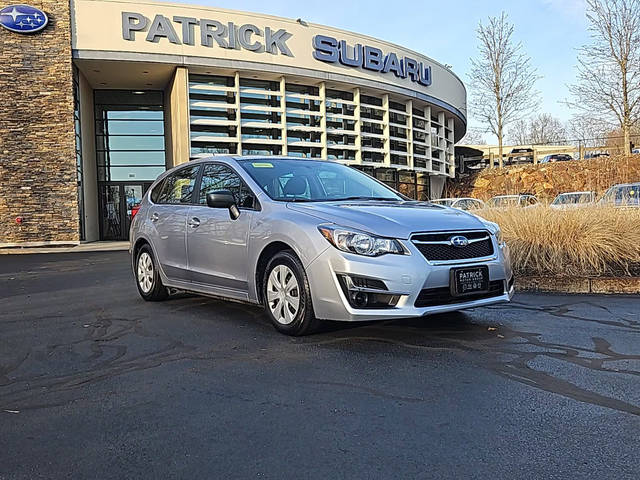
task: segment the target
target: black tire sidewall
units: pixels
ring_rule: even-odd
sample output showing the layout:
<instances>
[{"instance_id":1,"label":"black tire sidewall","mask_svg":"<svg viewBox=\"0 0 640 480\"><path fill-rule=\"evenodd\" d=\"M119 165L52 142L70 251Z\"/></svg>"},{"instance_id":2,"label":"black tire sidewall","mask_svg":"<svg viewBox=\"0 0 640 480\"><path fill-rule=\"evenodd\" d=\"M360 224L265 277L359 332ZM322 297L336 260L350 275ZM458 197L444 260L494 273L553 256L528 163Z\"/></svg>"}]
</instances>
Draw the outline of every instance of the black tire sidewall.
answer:
<instances>
[{"instance_id":1,"label":"black tire sidewall","mask_svg":"<svg viewBox=\"0 0 640 480\"><path fill-rule=\"evenodd\" d=\"M303 266L293 252L289 251L282 251L273 256L268 263L265 272L262 284L262 294L264 301L265 310L274 327L280 332L289 335L304 335L312 332L316 327L317 323L313 311L310 288L308 282ZM268 304L267 293L268 278L272 270L279 265L284 265L290 268L297 280L300 299L300 307L293 321L289 324L283 324L277 321L271 312Z\"/></svg>"},{"instance_id":2,"label":"black tire sidewall","mask_svg":"<svg viewBox=\"0 0 640 480\"><path fill-rule=\"evenodd\" d=\"M158 269L156 259L150 246L148 245L143 245L137 253L135 261L134 272L135 283L139 293L142 298L147 301L157 301L165 299L168 295L166 289L162 283ZM140 286L138 275L138 264L140 257L143 253L147 253L151 259L153 267L153 282L152 287L149 291L145 293Z\"/></svg>"}]
</instances>

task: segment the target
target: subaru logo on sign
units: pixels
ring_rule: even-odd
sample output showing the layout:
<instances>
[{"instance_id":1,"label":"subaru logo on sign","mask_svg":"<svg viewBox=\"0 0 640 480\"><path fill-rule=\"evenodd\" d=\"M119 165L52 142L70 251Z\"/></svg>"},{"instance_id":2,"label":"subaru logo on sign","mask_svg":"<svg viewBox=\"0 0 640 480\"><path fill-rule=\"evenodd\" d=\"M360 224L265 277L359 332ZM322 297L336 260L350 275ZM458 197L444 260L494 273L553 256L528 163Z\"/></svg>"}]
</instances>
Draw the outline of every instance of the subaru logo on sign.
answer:
<instances>
[{"instance_id":1,"label":"subaru logo on sign","mask_svg":"<svg viewBox=\"0 0 640 480\"><path fill-rule=\"evenodd\" d=\"M24 33L32 33L37 32L45 28L48 23L48 17L43 11L31 6L22 4L6 6L0 10L0 25L13 32Z\"/></svg>"},{"instance_id":2,"label":"subaru logo on sign","mask_svg":"<svg viewBox=\"0 0 640 480\"><path fill-rule=\"evenodd\" d=\"M455 237L451 237L449 241L452 246L459 247L463 247L468 246L469 242L467 238L463 236L453 236Z\"/></svg>"}]
</instances>

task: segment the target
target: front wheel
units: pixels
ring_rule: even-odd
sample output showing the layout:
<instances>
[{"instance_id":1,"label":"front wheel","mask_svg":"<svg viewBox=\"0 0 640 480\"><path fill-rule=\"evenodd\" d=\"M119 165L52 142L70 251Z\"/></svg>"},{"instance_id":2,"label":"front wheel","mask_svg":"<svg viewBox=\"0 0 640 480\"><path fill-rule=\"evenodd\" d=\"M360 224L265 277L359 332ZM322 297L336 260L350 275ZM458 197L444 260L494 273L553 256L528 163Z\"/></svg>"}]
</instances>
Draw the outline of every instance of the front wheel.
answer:
<instances>
[{"instance_id":1,"label":"front wheel","mask_svg":"<svg viewBox=\"0 0 640 480\"><path fill-rule=\"evenodd\" d=\"M280 332L288 335L299 336L313 333L321 323L315 318L312 305L310 289L305 271L299 259L290 251L283 251L276 254L267 265L263 281L263 296L266 312L275 328Z\"/></svg>"},{"instance_id":2,"label":"front wheel","mask_svg":"<svg viewBox=\"0 0 640 480\"><path fill-rule=\"evenodd\" d=\"M168 292L162 283L151 247L148 245L143 245L137 253L135 273L138 291L142 298L147 301L160 301L168 298Z\"/></svg>"}]
</instances>

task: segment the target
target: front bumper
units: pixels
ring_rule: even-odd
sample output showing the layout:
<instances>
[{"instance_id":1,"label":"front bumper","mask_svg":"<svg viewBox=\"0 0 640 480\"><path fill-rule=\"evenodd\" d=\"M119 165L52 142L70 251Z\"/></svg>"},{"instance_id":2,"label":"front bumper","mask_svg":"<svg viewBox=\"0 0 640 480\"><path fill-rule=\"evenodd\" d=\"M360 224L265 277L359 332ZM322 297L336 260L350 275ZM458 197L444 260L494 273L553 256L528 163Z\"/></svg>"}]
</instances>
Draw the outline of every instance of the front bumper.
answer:
<instances>
[{"instance_id":1,"label":"front bumper","mask_svg":"<svg viewBox=\"0 0 640 480\"><path fill-rule=\"evenodd\" d=\"M511 268L507 246L498 246L493 238L495 256L489 260L479 261L470 260L462 263L436 265L428 262L410 241L401 241L412 254L408 255L385 255L372 258L354 254L345 253L332 247L327 249L308 265L306 269L311 290L314 312L317 318L325 320L348 321L365 321L415 317L483 306L510 301L514 293ZM449 287L450 268L483 265L488 267L490 281L503 281L503 293L492 297L425 307L418 307L414 305L418 296L423 289ZM351 306L338 280L338 275L354 275L383 281L388 288L388 292L400 296L396 306L387 308L355 308Z\"/></svg>"}]
</instances>

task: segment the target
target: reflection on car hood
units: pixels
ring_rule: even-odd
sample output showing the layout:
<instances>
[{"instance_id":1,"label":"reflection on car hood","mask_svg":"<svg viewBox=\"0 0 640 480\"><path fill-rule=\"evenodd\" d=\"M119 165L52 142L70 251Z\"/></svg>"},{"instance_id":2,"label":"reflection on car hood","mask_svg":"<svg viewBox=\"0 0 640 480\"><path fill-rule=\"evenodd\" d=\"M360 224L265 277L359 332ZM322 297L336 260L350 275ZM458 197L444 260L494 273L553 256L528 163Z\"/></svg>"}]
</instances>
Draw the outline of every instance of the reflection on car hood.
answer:
<instances>
[{"instance_id":1,"label":"reflection on car hood","mask_svg":"<svg viewBox=\"0 0 640 480\"><path fill-rule=\"evenodd\" d=\"M475 229L486 228L484 224L476 217L461 210L415 201L382 202L370 201L348 201L346 202L326 202L288 203L286 207L299 212L314 216L323 221L372 233L382 236L406 239L414 232Z\"/></svg>"}]
</instances>

